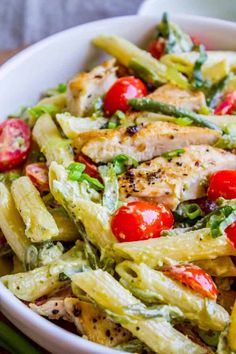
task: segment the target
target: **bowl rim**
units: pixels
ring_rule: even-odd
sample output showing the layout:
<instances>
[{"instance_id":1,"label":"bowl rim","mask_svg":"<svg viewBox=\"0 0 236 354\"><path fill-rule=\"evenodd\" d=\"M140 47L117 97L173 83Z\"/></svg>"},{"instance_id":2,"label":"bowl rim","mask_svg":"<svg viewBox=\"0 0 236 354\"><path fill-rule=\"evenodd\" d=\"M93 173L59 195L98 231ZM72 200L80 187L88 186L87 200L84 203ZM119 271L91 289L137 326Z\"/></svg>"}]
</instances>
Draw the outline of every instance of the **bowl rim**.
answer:
<instances>
[{"instance_id":1,"label":"bowl rim","mask_svg":"<svg viewBox=\"0 0 236 354\"><path fill-rule=\"evenodd\" d=\"M21 322L28 322L44 336L46 337L46 332L50 331L50 338L56 342L59 338L61 343L66 346L70 341L70 346L78 350L82 350L85 352L93 354L101 353L106 354L125 353L93 342L83 338L64 329L35 313L8 290L3 283L0 282L0 310L11 321L12 321L10 313L15 317L19 317ZM161 16L148 16L131 15L127 16L121 16L90 22L70 28L50 36L30 46L11 58L0 67L0 81L4 79L8 74L28 58L32 55L36 54L60 37L67 36L71 32L75 31L77 28L81 28L85 30L91 26L112 22L118 22L124 19L129 20L147 21L148 19L153 20L157 20ZM220 19L190 15L172 15L170 14L173 21L177 21L182 23L192 21L196 24L206 22L221 28L225 30L226 28L236 30L236 23ZM36 342L35 336L29 332L24 333Z\"/></svg>"}]
</instances>

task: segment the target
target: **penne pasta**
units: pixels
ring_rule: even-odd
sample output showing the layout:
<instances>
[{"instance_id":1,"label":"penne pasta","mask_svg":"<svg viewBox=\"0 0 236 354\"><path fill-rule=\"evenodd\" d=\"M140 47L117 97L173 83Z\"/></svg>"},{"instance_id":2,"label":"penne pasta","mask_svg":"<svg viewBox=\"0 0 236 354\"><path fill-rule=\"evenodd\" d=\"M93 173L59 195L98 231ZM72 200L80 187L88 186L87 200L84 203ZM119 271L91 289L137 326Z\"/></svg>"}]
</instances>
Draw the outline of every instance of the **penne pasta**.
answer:
<instances>
[{"instance_id":1,"label":"penne pasta","mask_svg":"<svg viewBox=\"0 0 236 354\"><path fill-rule=\"evenodd\" d=\"M68 166L73 160L73 152L69 141L61 137L60 133L52 119L49 114L44 114L38 119L33 129L33 137L39 146L46 158L49 167L52 161L56 161L66 166Z\"/></svg>"},{"instance_id":2,"label":"penne pasta","mask_svg":"<svg viewBox=\"0 0 236 354\"><path fill-rule=\"evenodd\" d=\"M38 191L28 177L20 177L12 183L11 189L12 193L17 209L22 217L26 226L25 235L33 242L41 242L52 239L58 235L59 231L55 221L52 216L48 211L45 205L42 200Z\"/></svg>"},{"instance_id":3,"label":"penne pasta","mask_svg":"<svg viewBox=\"0 0 236 354\"><path fill-rule=\"evenodd\" d=\"M24 262L25 258L25 254L27 249L31 244L30 240L26 238L25 231L25 226L21 217L16 207L12 196L10 192L3 183L0 183L0 227L8 243L14 252L21 262Z\"/></svg>"},{"instance_id":4,"label":"penne pasta","mask_svg":"<svg viewBox=\"0 0 236 354\"><path fill-rule=\"evenodd\" d=\"M219 331L223 330L229 321L229 316L226 310L215 302L214 300L207 299L178 282L171 279L162 272L154 270L143 264L139 264L139 265L129 261L125 261L117 266L116 270L120 277L120 282L138 297L139 291L141 292L146 300L150 296L152 303L158 302L169 304L174 306L178 306L183 313L186 319L192 321L204 330L210 330L208 329Z\"/></svg>"},{"instance_id":5,"label":"penne pasta","mask_svg":"<svg viewBox=\"0 0 236 354\"><path fill-rule=\"evenodd\" d=\"M172 236L161 237L159 238L136 242L114 244L113 248L116 255L120 256L126 259L130 259L138 263L142 262L152 267L161 266L173 262L191 262L206 259L213 259L222 256L236 255L236 249L233 247L225 236L214 238L210 235L208 229L201 229L198 230Z\"/></svg>"},{"instance_id":6,"label":"penne pasta","mask_svg":"<svg viewBox=\"0 0 236 354\"><path fill-rule=\"evenodd\" d=\"M130 331L135 336L145 343L155 352L161 354L174 354L178 353L187 354L196 354L205 353L204 349L190 340L172 327L164 318L142 319L133 320L129 315L126 315L126 310L134 308L139 308L145 311L145 306L128 291L117 282L110 274L99 269L99 270L72 275L72 281L84 291L101 307L115 315L115 321L122 324L122 326ZM123 321L118 319L123 317Z\"/></svg>"}]
</instances>

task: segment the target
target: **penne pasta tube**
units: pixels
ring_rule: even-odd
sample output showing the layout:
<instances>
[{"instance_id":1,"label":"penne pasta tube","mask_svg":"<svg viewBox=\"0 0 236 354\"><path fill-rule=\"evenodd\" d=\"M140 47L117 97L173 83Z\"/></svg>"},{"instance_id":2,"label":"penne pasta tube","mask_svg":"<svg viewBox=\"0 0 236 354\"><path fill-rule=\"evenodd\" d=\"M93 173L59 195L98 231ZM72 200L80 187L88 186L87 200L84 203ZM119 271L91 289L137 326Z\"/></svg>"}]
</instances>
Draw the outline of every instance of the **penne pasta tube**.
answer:
<instances>
[{"instance_id":1,"label":"penne pasta tube","mask_svg":"<svg viewBox=\"0 0 236 354\"><path fill-rule=\"evenodd\" d=\"M67 172L63 166L53 162L50 167L49 174L50 190L56 200L64 207L75 222L81 222L84 226L88 237L91 242L100 249L110 247L116 240L115 236L112 233L110 225L110 214L107 208L103 207L100 203L96 203L90 199L89 194L83 193L82 188L83 188L78 182L69 180Z\"/></svg>"},{"instance_id":2,"label":"penne pasta tube","mask_svg":"<svg viewBox=\"0 0 236 354\"><path fill-rule=\"evenodd\" d=\"M55 221L43 202L38 191L28 177L24 176L19 178L12 183L11 189L14 200L17 208L26 226L25 235L33 242L41 242L52 239L58 235L59 231Z\"/></svg>"},{"instance_id":3,"label":"penne pasta tube","mask_svg":"<svg viewBox=\"0 0 236 354\"><path fill-rule=\"evenodd\" d=\"M63 114L58 114L56 115L56 119L64 133L68 138L73 139L77 137L80 132L85 132L99 129L107 123L107 119L102 117L95 118L89 117L84 117L82 118L78 117L74 117L70 115L67 114L69 113L61 113Z\"/></svg>"},{"instance_id":4,"label":"penne pasta tube","mask_svg":"<svg viewBox=\"0 0 236 354\"><path fill-rule=\"evenodd\" d=\"M126 315L126 311L135 307L145 311L145 305L133 296L129 291L119 284L110 274L99 269L95 271L89 271L85 273L76 274L71 277L73 283L84 291L100 306L104 309L113 313L114 315L115 322L121 323L123 327L129 330L134 336L138 338L150 347L155 352L161 354L181 354L195 354L206 353L205 349L196 344L172 327L170 323L163 318L141 319L134 319L128 315Z\"/></svg>"},{"instance_id":5,"label":"penne pasta tube","mask_svg":"<svg viewBox=\"0 0 236 354\"><path fill-rule=\"evenodd\" d=\"M120 243L114 244L113 248L116 254L126 259L130 259L138 263L145 263L152 267L161 266L175 261L180 262L191 262L206 259L213 259L222 256L227 256L236 255L236 249L231 244L225 236L214 238L210 235L209 229L202 229L184 233L173 236L169 236L146 240L144 241Z\"/></svg>"},{"instance_id":6,"label":"penne pasta tube","mask_svg":"<svg viewBox=\"0 0 236 354\"><path fill-rule=\"evenodd\" d=\"M61 164L68 166L73 160L73 152L69 140L62 138L58 129L49 114L45 114L38 118L33 129L33 137L39 146L46 158L49 167L52 161L56 161Z\"/></svg>"},{"instance_id":7,"label":"penne pasta tube","mask_svg":"<svg viewBox=\"0 0 236 354\"><path fill-rule=\"evenodd\" d=\"M139 265L129 261L125 261L116 267L116 271L121 277L120 282L138 297L139 291L148 300L149 296L152 302L162 302L174 306L178 306L183 313L186 319L194 322L201 328L208 331L209 329L219 331L223 330L229 321L229 316L226 310L215 302L216 301L205 298L179 282L173 280L160 271L153 270L144 264L139 264Z\"/></svg>"},{"instance_id":8,"label":"penne pasta tube","mask_svg":"<svg viewBox=\"0 0 236 354\"><path fill-rule=\"evenodd\" d=\"M78 271L83 271L88 265L87 260L84 259L82 248L82 243L79 243L58 259L46 265L27 272L9 275L2 277L1 280L6 287L16 296L20 299L26 301L33 301L54 291L64 288L67 283L68 278L64 274L65 272ZM62 274L62 277L59 275Z\"/></svg>"},{"instance_id":9,"label":"penne pasta tube","mask_svg":"<svg viewBox=\"0 0 236 354\"><path fill-rule=\"evenodd\" d=\"M4 184L0 182L0 227L8 243L12 249L21 262L24 262L27 249L31 243L28 239L25 234L25 226L21 217L16 207L12 196L10 192Z\"/></svg>"}]
</instances>

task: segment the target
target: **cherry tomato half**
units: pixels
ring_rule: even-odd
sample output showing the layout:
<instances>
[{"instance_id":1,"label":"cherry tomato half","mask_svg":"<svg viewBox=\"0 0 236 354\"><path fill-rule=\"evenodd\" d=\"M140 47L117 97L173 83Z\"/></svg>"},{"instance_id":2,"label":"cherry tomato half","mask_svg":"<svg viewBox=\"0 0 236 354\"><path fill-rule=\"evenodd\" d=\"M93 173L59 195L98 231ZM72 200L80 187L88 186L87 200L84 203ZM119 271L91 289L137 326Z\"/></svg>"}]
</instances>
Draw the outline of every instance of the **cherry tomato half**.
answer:
<instances>
[{"instance_id":1,"label":"cherry tomato half","mask_svg":"<svg viewBox=\"0 0 236 354\"><path fill-rule=\"evenodd\" d=\"M234 222L225 229L225 234L226 232L227 237L235 249L236 247L236 221Z\"/></svg>"},{"instance_id":2,"label":"cherry tomato half","mask_svg":"<svg viewBox=\"0 0 236 354\"><path fill-rule=\"evenodd\" d=\"M165 53L165 40L163 38L159 38L159 39L154 40L149 44L148 49L147 49L150 54L155 58L159 60Z\"/></svg>"},{"instance_id":3,"label":"cherry tomato half","mask_svg":"<svg viewBox=\"0 0 236 354\"><path fill-rule=\"evenodd\" d=\"M236 170L220 170L222 171L215 172L211 177L209 182L208 193L208 198L212 200L216 200L217 198L222 197L226 199L232 199L236 198Z\"/></svg>"},{"instance_id":4,"label":"cherry tomato half","mask_svg":"<svg viewBox=\"0 0 236 354\"><path fill-rule=\"evenodd\" d=\"M111 225L113 233L120 242L127 242L143 240L151 238L155 238L160 236L161 231L169 229L173 226L174 220L173 216L170 210L165 207L166 206L160 204L158 205L143 201L134 201L127 204L118 209L113 217Z\"/></svg>"},{"instance_id":5,"label":"cherry tomato half","mask_svg":"<svg viewBox=\"0 0 236 354\"><path fill-rule=\"evenodd\" d=\"M30 129L24 121L20 119L11 119L7 120L0 124L0 171L4 171L12 169L22 164L22 162L26 159L29 152L30 144Z\"/></svg>"},{"instance_id":6,"label":"cherry tomato half","mask_svg":"<svg viewBox=\"0 0 236 354\"><path fill-rule=\"evenodd\" d=\"M49 191L49 186L48 169L47 165L43 162L39 163L34 163L27 165L25 170L27 175L35 186L40 192L44 192Z\"/></svg>"},{"instance_id":7,"label":"cherry tomato half","mask_svg":"<svg viewBox=\"0 0 236 354\"><path fill-rule=\"evenodd\" d=\"M210 275L198 266L190 264L184 265L179 265L167 267L163 269L164 273L171 278L178 281L187 286L206 297L216 300L217 298L217 288Z\"/></svg>"},{"instance_id":8,"label":"cherry tomato half","mask_svg":"<svg viewBox=\"0 0 236 354\"><path fill-rule=\"evenodd\" d=\"M84 171L84 173L85 173L94 178L101 180L101 178L96 165L93 163L91 159L85 156L81 153L76 157L76 162L78 162L83 163L86 167Z\"/></svg>"},{"instance_id":9,"label":"cherry tomato half","mask_svg":"<svg viewBox=\"0 0 236 354\"><path fill-rule=\"evenodd\" d=\"M128 104L128 100L132 98L139 98L147 95L147 89L145 85L141 80L136 78L132 76L127 76L118 79L111 87L106 94L104 100L104 110L107 115L110 116L118 110L125 112L129 110L130 108Z\"/></svg>"},{"instance_id":10,"label":"cherry tomato half","mask_svg":"<svg viewBox=\"0 0 236 354\"><path fill-rule=\"evenodd\" d=\"M225 115L229 114L229 115L233 113L233 112L236 108L236 91L231 91L233 92L228 93L224 101L221 102L216 108L214 114L217 115Z\"/></svg>"}]
</instances>

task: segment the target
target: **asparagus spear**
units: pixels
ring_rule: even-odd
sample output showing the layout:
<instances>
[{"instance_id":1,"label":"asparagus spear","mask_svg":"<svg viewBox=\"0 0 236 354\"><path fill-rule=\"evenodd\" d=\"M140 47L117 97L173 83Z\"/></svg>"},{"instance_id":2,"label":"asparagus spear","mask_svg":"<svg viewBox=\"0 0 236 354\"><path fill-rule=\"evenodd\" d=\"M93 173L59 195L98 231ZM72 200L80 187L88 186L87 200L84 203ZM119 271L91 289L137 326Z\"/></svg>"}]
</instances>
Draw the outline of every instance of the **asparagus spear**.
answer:
<instances>
[{"instance_id":1,"label":"asparagus spear","mask_svg":"<svg viewBox=\"0 0 236 354\"><path fill-rule=\"evenodd\" d=\"M213 123L209 121L201 115L194 112L189 111L182 108L179 108L172 105L152 100L152 99L145 98L141 98L139 99L132 99L128 102L130 106L136 110L141 111L146 111L156 113L160 113L178 118L186 117L191 119L195 124L222 132L222 131L218 126Z\"/></svg>"}]
</instances>

